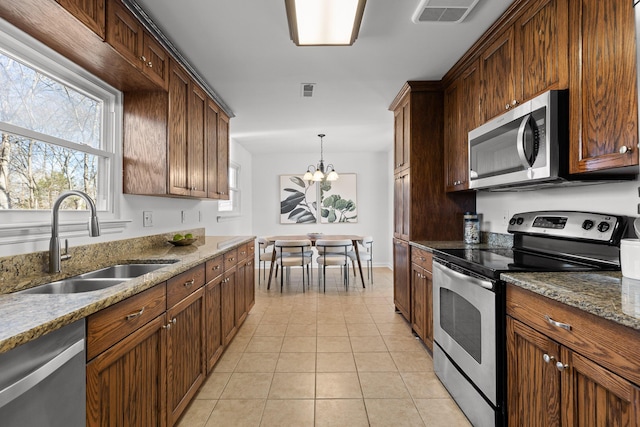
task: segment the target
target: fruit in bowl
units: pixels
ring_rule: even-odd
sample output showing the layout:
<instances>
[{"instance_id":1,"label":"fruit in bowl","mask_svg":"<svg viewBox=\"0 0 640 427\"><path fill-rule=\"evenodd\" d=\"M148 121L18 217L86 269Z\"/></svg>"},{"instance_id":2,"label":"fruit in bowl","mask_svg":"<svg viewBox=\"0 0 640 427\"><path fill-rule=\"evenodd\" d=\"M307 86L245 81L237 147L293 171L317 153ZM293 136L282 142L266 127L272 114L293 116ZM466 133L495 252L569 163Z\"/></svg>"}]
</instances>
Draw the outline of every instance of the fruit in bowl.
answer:
<instances>
[{"instance_id":1,"label":"fruit in bowl","mask_svg":"<svg viewBox=\"0 0 640 427\"><path fill-rule=\"evenodd\" d=\"M173 236L173 239L168 241L170 243L176 246L185 246L190 245L196 241L197 239L193 237L192 233L187 233L184 235L178 233Z\"/></svg>"}]
</instances>

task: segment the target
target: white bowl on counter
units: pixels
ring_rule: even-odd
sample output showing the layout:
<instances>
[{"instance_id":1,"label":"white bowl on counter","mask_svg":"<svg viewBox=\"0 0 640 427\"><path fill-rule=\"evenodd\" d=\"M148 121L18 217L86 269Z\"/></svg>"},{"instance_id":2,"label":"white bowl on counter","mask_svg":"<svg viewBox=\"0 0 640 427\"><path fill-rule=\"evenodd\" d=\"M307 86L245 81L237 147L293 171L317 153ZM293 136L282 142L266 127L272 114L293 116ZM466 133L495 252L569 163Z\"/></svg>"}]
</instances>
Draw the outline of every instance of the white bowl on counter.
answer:
<instances>
[{"instance_id":1,"label":"white bowl on counter","mask_svg":"<svg viewBox=\"0 0 640 427\"><path fill-rule=\"evenodd\" d=\"M621 271L623 276L631 279L640 280L640 239L622 239L620 246L620 259Z\"/></svg>"}]
</instances>

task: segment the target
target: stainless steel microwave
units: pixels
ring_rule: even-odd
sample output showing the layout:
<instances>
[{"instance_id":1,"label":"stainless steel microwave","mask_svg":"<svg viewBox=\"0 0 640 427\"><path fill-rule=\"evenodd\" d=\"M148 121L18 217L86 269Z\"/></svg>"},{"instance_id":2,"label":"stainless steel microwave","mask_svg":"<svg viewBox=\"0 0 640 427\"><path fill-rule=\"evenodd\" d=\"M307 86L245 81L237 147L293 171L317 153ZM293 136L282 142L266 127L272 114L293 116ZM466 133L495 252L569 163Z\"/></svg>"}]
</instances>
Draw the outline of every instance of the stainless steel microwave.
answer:
<instances>
[{"instance_id":1,"label":"stainless steel microwave","mask_svg":"<svg viewBox=\"0 0 640 427\"><path fill-rule=\"evenodd\" d=\"M515 107L468 133L469 181L471 189L505 189L530 185L551 183L565 180L565 176L561 171L567 161L565 154L561 150L561 145L566 143L568 132L568 104L566 91L549 91Z\"/></svg>"}]
</instances>

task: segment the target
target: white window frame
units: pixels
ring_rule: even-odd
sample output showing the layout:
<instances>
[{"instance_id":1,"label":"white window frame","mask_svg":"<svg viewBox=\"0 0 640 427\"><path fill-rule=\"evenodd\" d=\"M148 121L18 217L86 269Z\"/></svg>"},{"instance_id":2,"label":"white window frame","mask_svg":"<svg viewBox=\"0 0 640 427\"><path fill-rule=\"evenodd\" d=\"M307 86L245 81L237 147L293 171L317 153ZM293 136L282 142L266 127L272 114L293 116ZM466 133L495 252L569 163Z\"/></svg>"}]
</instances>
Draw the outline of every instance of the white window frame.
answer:
<instances>
[{"instance_id":1,"label":"white window frame","mask_svg":"<svg viewBox=\"0 0 640 427\"><path fill-rule=\"evenodd\" d=\"M121 232L129 221L120 219L120 199L122 184L122 126L123 120L122 93L37 40L0 18L0 52L8 56L14 57L23 63L63 84L89 96L103 101L103 112L102 137L105 149L111 152L109 159L109 178L105 192L107 209L98 212L102 234ZM50 236L51 210L0 210L0 244L47 240ZM71 211L65 210L61 218L60 230L67 236L83 236L87 234L87 211ZM38 133L21 129L17 132L12 132L42 140ZM2 127L11 133L12 125L4 123Z\"/></svg>"},{"instance_id":2,"label":"white window frame","mask_svg":"<svg viewBox=\"0 0 640 427\"><path fill-rule=\"evenodd\" d=\"M236 186L230 186L233 181L230 176L229 177L229 189L230 199L233 203L231 210L220 211L220 203L229 203L229 201L224 200L218 201L218 220L225 218L232 218L242 216L241 207L241 186L240 182L241 178L241 165L230 161L228 171L229 175L235 172L236 178L235 180Z\"/></svg>"}]
</instances>

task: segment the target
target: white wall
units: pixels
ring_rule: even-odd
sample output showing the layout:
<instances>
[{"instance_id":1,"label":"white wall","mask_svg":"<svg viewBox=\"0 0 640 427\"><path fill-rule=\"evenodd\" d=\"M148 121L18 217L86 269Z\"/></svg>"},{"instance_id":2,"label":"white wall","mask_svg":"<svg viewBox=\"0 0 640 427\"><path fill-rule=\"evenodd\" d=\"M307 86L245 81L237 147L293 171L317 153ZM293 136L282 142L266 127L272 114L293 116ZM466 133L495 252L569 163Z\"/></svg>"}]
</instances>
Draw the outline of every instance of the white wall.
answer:
<instances>
[{"instance_id":1,"label":"white wall","mask_svg":"<svg viewBox=\"0 0 640 427\"><path fill-rule=\"evenodd\" d=\"M640 200L638 196L638 181L616 183L564 188L558 188L521 192L495 193L483 191L477 193L477 211L483 215L481 230L500 233L507 233L507 227L502 218L507 210L511 216L515 213L539 210L572 210L597 212L631 216L638 216L637 207Z\"/></svg>"},{"instance_id":2,"label":"white wall","mask_svg":"<svg viewBox=\"0 0 640 427\"><path fill-rule=\"evenodd\" d=\"M289 153L253 154L253 179L252 184L254 213L253 218L253 233L258 236L290 234L305 234L309 232L321 232L327 234L347 234L370 235L374 237L374 266L391 266L392 207L393 201L389 186L393 186L391 163L388 159L390 152L364 152L360 153L325 153L325 159L334 165L339 173L357 173L358 222L345 224L280 224L279 175L286 174L302 174L309 164L316 163L318 153Z\"/></svg>"},{"instance_id":3,"label":"white wall","mask_svg":"<svg viewBox=\"0 0 640 427\"><path fill-rule=\"evenodd\" d=\"M252 217L252 162L251 155L241 146L230 140L230 161L240 165L240 179L242 216L218 222L218 202L214 200L200 200L160 197L125 195L119 194L121 214L121 218L131 220L122 233L110 234L104 233L96 238L84 237L69 237L69 246L76 246L157 234L179 230L205 227L207 235L252 235L251 229ZM25 253L48 250L48 239L40 241L21 244L0 245L0 256L8 256ZM153 218L153 227L143 227L143 211L151 211ZM181 211L185 211L185 223L181 222ZM60 221L64 222L66 216L63 211L60 215ZM65 238L63 233L60 238Z\"/></svg>"}]
</instances>

